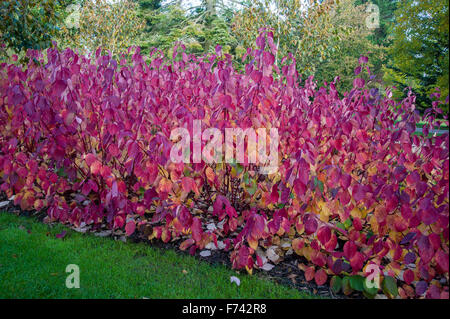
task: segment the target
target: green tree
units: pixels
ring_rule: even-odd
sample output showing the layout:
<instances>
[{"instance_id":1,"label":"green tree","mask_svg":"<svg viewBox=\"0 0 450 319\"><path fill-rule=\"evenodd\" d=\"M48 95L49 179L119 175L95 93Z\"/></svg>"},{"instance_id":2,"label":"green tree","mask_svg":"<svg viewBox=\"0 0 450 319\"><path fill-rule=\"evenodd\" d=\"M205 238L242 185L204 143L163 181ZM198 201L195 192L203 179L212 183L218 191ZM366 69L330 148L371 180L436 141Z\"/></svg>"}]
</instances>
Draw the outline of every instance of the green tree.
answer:
<instances>
[{"instance_id":1,"label":"green tree","mask_svg":"<svg viewBox=\"0 0 450 319\"><path fill-rule=\"evenodd\" d=\"M371 41L371 37L378 28L368 24L366 19L370 18L370 11L366 9L368 4L356 5L355 0L341 0L333 7L333 12L330 19L332 24L340 26L340 40L335 45L333 50L329 53L327 58L321 62L317 62L315 77L320 84L324 81L331 82L335 76L339 75L340 79L338 87L343 90L350 90L353 86L353 81L355 77L354 70L358 64L358 60L361 55L365 55L369 57L369 66L375 77L374 81L377 86L381 86L382 76L382 66L384 61L386 48Z\"/></svg>"},{"instance_id":2,"label":"green tree","mask_svg":"<svg viewBox=\"0 0 450 319\"><path fill-rule=\"evenodd\" d=\"M357 61L361 54L371 53L371 61L377 61L384 55L381 47L370 42L369 37L374 31L365 25L367 14L365 5L356 6L354 0L326 1L274 0L257 0L248 3L241 11L237 13L233 22L234 29L238 38L244 47L252 45L261 27L268 26L273 29L274 39L279 50L277 57L278 62L290 52L295 56L299 72L305 77L313 75L320 85L325 81L331 82L337 74L341 76L340 86L346 89L351 88L354 75L354 68L358 65Z\"/></svg>"},{"instance_id":3,"label":"green tree","mask_svg":"<svg viewBox=\"0 0 450 319\"><path fill-rule=\"evenodd\" d=\"M53 38L59 31L59 27L63 17L62 12L64 8L71 1L65 0L13 0L9 1L1 1L0 6L0 19L2 22L0 25L0 42L4 44L3 51L5 55L5 49L10 49L17 53L26 51L28 49L43 49L49 47Z\"/></svg>"},{"instance_id":4,"label":"green tree","mask_svg":"<svg viewBox=\"0 0 450 319\"><path fill-rule=\"evenodd\" d=\"M93 51L99 47L110 51L113 56L125 52L127 48L135 43L135 39L141 32L144 26L143 20L137 16L137 4L129 0L118 0L113 2L105 0L97 0L95 1L84 1L81 6L74 8L70 14L66 19L62 29L60 40L63 46L68 46L75 48L84 53Z\"/></svg>"},{"instance_id":5,"label":"green tree","mask_svg":"<svg viewBox=\"0 0 450 319\"><path fill-rule=\"evenodd\" d=\"M389 36L390 30L394 21L394 13L400 0L357 0L354 5L367 5L372 4L376 6L379 16L378 20L379 24L373 31L369 38L374 44L386 47L390 46L392 44L392 40Z\"/></svg>"},{"instance_id":6,"label":"green tree","mask_svg":"<svg viewBox=\"0 0 450 319\"><path fill-rule=\"evenodd\" d=\"M449 62L449 16L447 0L406 0L400 2L395 13L395 22L392 32L393 41L389 51L392 60L386 72L385 79L387 83L395 85L399 88L398 95L403 95L406 87L411 87L417 98L418 107L422 110L431 107L430 95L436 87L440 87L442 100L448 96L449 80L448 74ZM448 113L448 104L444 108Z\"/></svg>"},{"instance_id":7,"label":"green tree","mask_svg":"<svg viewBox=\"0 0 450 319\"><path fill-rule=\"evenodd\" d=\"M297 59L298 68L301 73L308 75L315 73L316 62L325 60L328 54L336 43L329 43L330 36L336 31L338 27L332 25L330 19L330 14L335 1L333 0L326 0L321 3L314 1L288 0L257 0L253 1L245 1L241 10L237 12L233 20L233 30L244 48L255 45L255 40L259 33L261 28L268 27L273 30L274 40L278 49L276 60L278 62L291 51Z\"/></svg>"},{"instance_id":8,"label":"green tree","mask_svg":"<svg viewBox=\"0 0 450 319\"><path fill-rule=\"evenodd\" d=\"M153 46L168 52L173 47L174 43L179 41L183 43L186 47L187 52L197 54L209 53L214 52L215 44L221 44L224 48L225 53L233 51L237 44L232 34L229 22L232 14L228 8L223 2L216 0L203 0L197 5L192 5L187 1L172 1L162 4L158 1L146 0L139 0L140 7L137 12L145 21L145 28L138 38L137 43L141 48L143 53L148 53Z\"/></svg>"}]
</instances>

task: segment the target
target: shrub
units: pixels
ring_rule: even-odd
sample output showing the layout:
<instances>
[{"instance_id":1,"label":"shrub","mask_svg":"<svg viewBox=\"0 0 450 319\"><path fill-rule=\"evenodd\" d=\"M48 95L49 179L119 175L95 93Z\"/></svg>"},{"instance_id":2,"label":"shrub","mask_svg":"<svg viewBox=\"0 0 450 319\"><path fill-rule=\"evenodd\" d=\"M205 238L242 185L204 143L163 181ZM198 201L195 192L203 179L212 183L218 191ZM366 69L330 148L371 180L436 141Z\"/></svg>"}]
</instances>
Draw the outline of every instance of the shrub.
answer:
<instances>
[{"instance_id":1,"label":"shrub","mask_svg":"<svg viewBox=\"0 0 450 319\"><path fill-rule=\"evenodd\" d=\"M375 89L368 90L360 69L365 69L367 58L361 57L353 89L340 98L336 89L337 78L325 88L318 89L311 78L302 82L295 69L295 58L287 56L279 66L274 64L275 49L271 32L264 32L257 39L258 50L247 50L245 72L239 73L233 70L231 56L222 54L218 46L216 56L200 58L184 53L182 46L175 47L172 61L155 49L149 58L140 55L137 48L130 65L123 60L119 63L97 50L94 57L79 56L71 50L48 49L46 64L42 52L29 50L30 62L24 69L11 63L0 66L0 121L2 128L0 138L0 188L23 209L47 210L49 220L80 226L123 228L129 236L137 229L155 240L179 240L181 249L193 252L212 243L229 252L233 268L251 270L263 267L268 259L276 263L286 254L296 252L307 279L322 285L329 281L333 289L349 293L358 289L371 298L378 290L367 285L363 278L373 276L372 269L381 269L380 288L390 297L448 297L448 270L449 134L429 137L428 131L439 124L434 120L440 102L435 102L425 116L424 136L415 134L416 123L422 119L414 109L415 96L411 95L399 102L392 100L388 89L383 96ZM204 127L277 128L279 133L279 170L264 176L247 163L171 163L170 158L172 128L186 127L193 137L192 127L194 119L201 119Z\"/></svg>"}]
</instances>

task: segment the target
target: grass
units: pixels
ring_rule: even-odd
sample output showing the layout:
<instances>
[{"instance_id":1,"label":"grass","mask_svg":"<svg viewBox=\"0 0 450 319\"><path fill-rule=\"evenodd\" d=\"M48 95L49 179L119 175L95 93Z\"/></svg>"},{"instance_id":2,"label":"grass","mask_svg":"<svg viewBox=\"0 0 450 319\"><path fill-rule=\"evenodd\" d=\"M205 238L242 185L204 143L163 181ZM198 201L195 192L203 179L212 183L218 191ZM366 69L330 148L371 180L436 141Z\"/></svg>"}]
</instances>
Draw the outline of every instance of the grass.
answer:
<instances>
[{"instance_id":1,"label":"grass","mask_svg":"<svg viewBox=\"0 0 450 319\"><path fill-rule=\"evenodd\" d=\"M315 297L289 287L277 284L267 279L240 274L222 265L214 266L188 255L178 254L174 251L155 248L143 243L126 243L96 236L74 232L61 225L52 226L41 223L32 218L21 217L8 213L0 213L0 298L157 298L310 298ZM65 285L66 277L70 274L65 271L67 264L77 264L80 270L80 288L67 289ZM241 282L240 286L230 282L230 276L237 276ZM64 230L68 230L65 238L55 238Z\"/></svg>"}]
</instances>

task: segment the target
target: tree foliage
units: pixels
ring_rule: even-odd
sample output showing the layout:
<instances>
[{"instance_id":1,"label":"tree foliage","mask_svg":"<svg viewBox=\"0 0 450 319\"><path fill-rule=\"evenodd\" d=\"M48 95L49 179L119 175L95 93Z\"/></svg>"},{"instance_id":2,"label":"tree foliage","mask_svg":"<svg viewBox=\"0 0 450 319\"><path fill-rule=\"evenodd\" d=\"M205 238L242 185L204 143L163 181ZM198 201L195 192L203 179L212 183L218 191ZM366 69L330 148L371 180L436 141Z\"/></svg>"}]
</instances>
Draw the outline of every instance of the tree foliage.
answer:
<instances>
[{"instance_id":1,"label":"tree foliage","mask_svg":"<svg viewBox=\"0 0 450 319\"><path fill-rule=\"evenodd\" d=\"M449 50L448 46L449 36L449 21L448 0L428 0L420 1L408 0L399 2L395 15L395 24L392 30L392 44L390 52L391 63L385 77L386 82L396 85L400 90L399 95L404 95L404 89L409 86L417 96L417 102L422 110L428 108L431 103L430 95L436 87L441 87L441 98L445 99L449 93L449 79L448 75L449 63Z\"/></svg>"},{"instance_id":2,"label":"tree foliage","mask_svg":"<svg viewBox=\"0 0 450 319\"><path fill-rule=\"evenodd\" d=\"M340 79L338 86L347 91L351 89L353 84L355 66L357 66L359 57L363 55L370 57L367 65L376 79L376 85L381 87L382 75L382 68L386 55L384 46L372 42L370 38L374 35L376 28L372 28L365 22L370 18L366 4L360 5L356 5L355 0L341 0L333 6L330 20L332 25L339 26L339 39L336 43L333 50L328 53L328 57L321 62L317 62L316 71L313 76L318 80L320 84L324 81L330 82L333 81L335 76L339 75Z\"/></svg>"},{"instance_id":3,"label":"tree foliage","mask_svg":"<svg viewBox=\"0 0 450 319\"><path fill-rule=\"evenodd\" d=\"M145 5L146 1L139 1L140 4L139 15L145 19L146 24L143 33L139 36L138 43L144 53L148 53L152 47L156 47L168 53L175 42L181 42L185 45L187 52L196 54L213 53L217 44L222 45L224 52L229 52L233 51L237 44L232 34L230 26L228 21L230 13L226 6L222 2L216 1L203 1L198 5L183 4L179 1L169 2L162 5Z\"/></svg>"},{"instance_id":4,"label":"tree foliage","mask_svg":"<svg viewBox=\"0 0 450 319\"><path fill-rule=\"evenodd\" d=\"M69 46L77 49L84 53L88 52L92 52L99 47L110 51L113 56L126 51L131 45L135 44L135 39L140 33L144 26L143 20L139 18L136 11L137 7L136 3L129 0L120 0L113 2L105 0L97 0L95 1L84 1L81 6L73 8L73 12L67 17L66 22L63 26L60 40L63 46Z\"/></svg>"},{"instance_id":5,"label":"tree foliage","mask_svg":"<svg viewBox=\"0 0 450 319\"><path fill-rule=\"evenodd\" d=\"M2 21L0 25L0 41L4 46L1 51L10 48L16 52L24 51L27 49L43 49L49 47L54 36L58 33L62 18L61 9L71 1L61 0L9 0L0 2L0 20Z\"/></svg>"},{"instance_id":6,"label":"tree foliage","mask_svg":"<svg viewBox=\"0 0 450 319\"><path fill-rule=\"evenodd\" d=\"M277 57L278 63L282 57L291 53L296 60L298 70L306 77L312 75L321 83L325 81L331 82L336 74L342 75L341 87L350 88L352 84L352 73L358 59L361 54L373 53L374 60L378 60L382 55L382 49L377 45L371 44L368 38L373 32L365 26L366 15L364 6L355 6L355 1L349 0L334 1L330 0L320 2L316 1L261 0L248 2L245 8L237 12L233 22L233 28L239 40L246 46L250 45L252 40L258 33L260 28L267 26L273 30L274 37L279 53Z\"/></svg>"}]
</instances>

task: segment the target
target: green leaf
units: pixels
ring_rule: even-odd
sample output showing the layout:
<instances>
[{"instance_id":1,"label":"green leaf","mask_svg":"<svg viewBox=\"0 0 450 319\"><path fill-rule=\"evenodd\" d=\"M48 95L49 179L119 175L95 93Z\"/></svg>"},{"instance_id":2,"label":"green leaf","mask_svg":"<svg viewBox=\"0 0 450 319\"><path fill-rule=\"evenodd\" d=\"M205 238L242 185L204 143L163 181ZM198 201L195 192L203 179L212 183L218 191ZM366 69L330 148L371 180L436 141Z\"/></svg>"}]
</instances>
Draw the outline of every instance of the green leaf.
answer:
<instances>
[{"instance_id":1,"label":"green leaf","mask_svg":"<svg viewBox=\"0 0 450 319\"><path fill-rule=\"evenodd\" d=\"M249 184L249 176L248 172L245 172L243 176L243 181L245 184Z\"/></svg>"},{"instance_id":2,"label":"green leaf","mask_svg":"<svg viewBox=\"0 0 450 319\"><path fill-rule=\"evenodd\" d=\"M367 298L370 299L374 299L374 298L376 294L375 292L375 294L371 294L366 291L363 291L363 295Z\"/></svg>"},{"instance_id":3,"label":"green leaf","mask_svg":"<svg viewBox=\"0 0 450 319\"><path fill-rule=\"evenodd\" d=\"M377 294L378 290L378 288L374 287L370 288L367 286L367 282L365 279L363 282L364 290L363 294L367 296L367 295L372 296L372 298Z\"/></svg>"},{"instance_id":4,"label":"green leaf","mask_svg":"<svg viewBox=\"0 0 450 319\"><path fill-rule=\"evenodd\" d=\"M345 229L345 227L343 223L339 222L337 222L336 225L336 227L344 231Z\"/></svg>"},{"instance_id":5,"label":"green leaf","mask_svg":"<svg viewBox=\"0 0 450 319\"><path fill-rule=\"evenodd\" d=\"M359 275L354 275L350 277L350 285L352 289L359 291L364 291L364 284L365 278Z\"/></svg>"},{"instance_id":6,"label":"green leaf","mask_svg":"<svg viewBox=\"0 0 450 319\"><path fill-rule=\"evenodd\" d=\"M342 286L342 279L338 276L333 276L330 282L330 284L331 288L334 293L338 293L341 290Z\"/></svg>"},{"instance_id":7,"label":"green leaf","mask_svg":"<svg viewBox=\"0 0 450 319\"><path fill-rule=\"evenodd\" d=\"M342 280L342 290L345 295L350 295L352 292L353 291L350 285L350 278L349 276L345 276Z\"/></svg>"},{"instance_id":8,"label":"green leaf","mask_svg":"<svg viewBox=\"0 0 450 319\"><path fill-rule=\"evenodd\" d=\"M352 222L350 218L349 218L344 222L343 226L344 224L345 229L349 229L352 225Z\"/></svg>"},{"instance_id":9,"label":"green leaf","mask_svg":"<svg viewBox=\"0 0 450 319\"><path fill-rule=\"evenodd\" d=\"M58 176L63 177L67 177L67 175L64 169L65 168L62 168L58 169L56 173L57 173Z\"/></svg>"},{"instance_id":10,"label":"green leaf","mask_svg":"<svg viewBox=\"0 0 450 319\"><path fill-rule=\"evenodd\" d=\"M247 190L250 195L254 195L257 189L257 184L254 178L253 180L252 178L251 183L251 187L248 187Z\"/></svg>"},{"instance_id":11,"label":"green leaf","mask_svg":"<svg viewBox=\"0 0 450 319\"><path fill-rule=\"evenodd\" d=\"M236 167L237 175L239 176L243 170L244 169L242 165L239 163L237 163Z\"/></svg>"},{"instance_id":12,"label":"green leaf","mask_svg":"<svg viewBox=\"0 0 450 319\"><path fill-rule=\"evenodd\" d=\"M317 181L319 189L321 193L322 195L324 190L324 185L322 181L318 181L318 183Z\"/></svg>"},{"instance_id":13,"label":"green leaf","mask_svg":"<svg viewBox=\"0 0 450 319\"><path fill-rule=\"evenodd\" d=\"M398 290L397 286L396 281L393 277L389 276L385 276L382 285L382 289L385 295L389 297L390 298L395 298L398 294Z\"/></svg>"}]
</instances>

